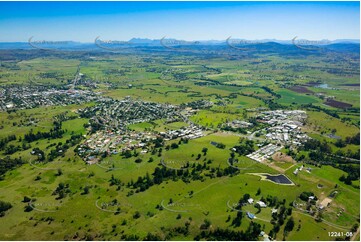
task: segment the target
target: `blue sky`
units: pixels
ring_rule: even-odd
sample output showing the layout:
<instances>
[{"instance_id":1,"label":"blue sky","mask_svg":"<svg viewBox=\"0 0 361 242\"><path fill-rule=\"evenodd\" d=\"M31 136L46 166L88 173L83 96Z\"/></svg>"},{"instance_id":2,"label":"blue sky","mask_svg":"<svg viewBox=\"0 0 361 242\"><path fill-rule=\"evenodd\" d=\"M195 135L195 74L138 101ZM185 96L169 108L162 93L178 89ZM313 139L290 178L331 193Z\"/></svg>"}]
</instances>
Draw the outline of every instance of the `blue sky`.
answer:
<instances>
[{"instance_id":1,"label":"blue sky","mask_svg":"<svg viewBox=\"0 0 361 242\"><path fill-rule=\"evenodd\" d=\"M0 42L17 41L25 42L32 36L37 40L50 40L54 41L67 40L86 42L93 42L98 35L104 40L128 40L134 37L156 39L165 37L187 40L224 40L230 36L234 38L257 39L272 39L289 40L295 37L313 40L328 39L359 39L360 23L359 2L0 2Z\"/></svg>"}]
</instances>

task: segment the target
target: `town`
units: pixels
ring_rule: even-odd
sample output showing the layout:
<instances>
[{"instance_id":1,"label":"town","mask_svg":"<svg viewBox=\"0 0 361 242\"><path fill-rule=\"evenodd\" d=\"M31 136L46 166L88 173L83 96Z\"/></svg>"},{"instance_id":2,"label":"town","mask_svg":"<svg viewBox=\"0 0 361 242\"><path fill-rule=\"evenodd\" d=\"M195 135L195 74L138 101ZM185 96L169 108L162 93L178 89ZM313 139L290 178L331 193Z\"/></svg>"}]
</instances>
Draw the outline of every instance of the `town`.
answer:
<instances>
[{"instance_id":1,"label":"town","mask_svg":"<svg viewBox=\"0 0 361 242\"><path fill-rule=\"evenodd\" d=\"M0 111L4 111L22 109L29 109L38 107L43 106L64 106L72 104L79 104L93 101L98 99L99 95L91 91L85 90L76 90L62 89L50 88L43 86L24 86L13 85L0 88Z\"/></svg>"}]
</instances>

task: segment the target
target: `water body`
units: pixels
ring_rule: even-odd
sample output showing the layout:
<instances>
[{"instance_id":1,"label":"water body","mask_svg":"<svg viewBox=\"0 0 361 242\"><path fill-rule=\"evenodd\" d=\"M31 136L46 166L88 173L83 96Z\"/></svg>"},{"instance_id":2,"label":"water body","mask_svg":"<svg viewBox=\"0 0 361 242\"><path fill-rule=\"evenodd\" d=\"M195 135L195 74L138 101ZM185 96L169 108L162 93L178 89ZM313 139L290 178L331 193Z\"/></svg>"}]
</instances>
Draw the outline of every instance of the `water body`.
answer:
<instances>
[{"instance_id":1,"label":"water body","mask_svg":"<svg viewBox=\"0 0 361 242\"><path fill-rule=\"evenodd\" d=\"M277 184L284 185L294 185L294 183L286 176L282 174L274 175L263 173L247 173L249 174L256 175L261 177L261 180L267 180Z\"/></svg>"},{"instance_id":2,"label":"water body","mask_svg":"<svg viewBox=\"0 0 361 242\"><path fill-rule=\"evenodd\" d=\"M264 174L265 178L265 180L269 180L279 184L286 184L290 185L294 183L284 175L283 174L275 175Z\"/></svg>"}]
</instances>

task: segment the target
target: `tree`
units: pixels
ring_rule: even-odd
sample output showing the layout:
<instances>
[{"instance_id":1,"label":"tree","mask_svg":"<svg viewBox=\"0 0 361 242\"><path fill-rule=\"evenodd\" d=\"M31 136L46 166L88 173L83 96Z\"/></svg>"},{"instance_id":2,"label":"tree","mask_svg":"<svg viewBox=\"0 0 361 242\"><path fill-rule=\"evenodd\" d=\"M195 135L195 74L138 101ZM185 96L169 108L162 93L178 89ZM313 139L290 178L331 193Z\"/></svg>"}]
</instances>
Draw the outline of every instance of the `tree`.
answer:
<instances>
[{"instance_id":1,"label":"tree","mask_svg":"<svg viewBox=\"0 0 361 242\"><path fill-rule=\"evenodd\" d=\"M286 212L287 216L293 215L292 214L292 207L288 207L290 208L287 208Z\"/></svg>"},{"instance_id":2,"label":"tree","mask_svg":"<svg viewBox=\"0 0 361 242\"><path fill-rule=\"evenodd\" d=\"M284 233L285 235L289 232L293 230L294 226L294 221L293 217L290 217L286 224L284 228Z\"/></svg>"},{"instance_id":3,"label":"tree","mask_svg":"<svg viewBox=\"0 0 361 242\"><path fill-rule=\"evenodd\" d=\"M33 207L29 205L26 205L24 208L24 212L31 212L33 209Z\"/></svg>"},{"instance_id":4,"label":"tree","mask_svg":"<svg viewBox=\"0 0 361 242\"><path fill-rule=\"evenodd\" d=\"M224 149L226 146L222 143L218 143L217 142L216 147L220 149Z\"/></svg>"},{"instance_id":5,"label":"tree","mask_svg":"<svg viewBox=\"0 0 361 242\"><path fill-rule=\"evenodd\" d=\"M171 146L172 149L176 149L180 146L176 143L172 143Z\"/></svg>"},{"instance_id":6,"label":"tree","mask_svg":"<svg viewBox=\"0 0 361 242\"><path fill-rule=\"evenodd\" d=\"M61 176L63 173L62 169L59 168L57 171L56 177L57 176Z\"/></svg>"},{"instance_id":7,"label":"tree","mask_svg":"<svg viewBox=\"0 0 361 242\"><path fill-rule=\"evenodd\" d=\"M135 219L141 218L139 217L141 216L139 211L136 211L134 215L133 216L134 220Z\"/></svg>"},{"instance_id":8,"label":"tree","mask_svg":"<svg viewBox=\"0 0 361 242\"><path fill-rule=\"evenodd\" d=\"M209 220L205 219L203 223L201 225L201 229L204 230L209 228L211 224L211 222Z\"/></svg>"},{"instance_id":9,"label":"tree","mask_svg":"<svg viewBox=\"0 0 361 242\"><path fill-rule=\"evenodd\" d=\"M359 226L357 223L355 223L352 228L351 230L352 232L356 232Z\"/></svg>"},{"instance_id":10,"label":"tree","mask_svg":"<svg viewBox=\"0 0 361 242\"><path fill-rule=\"evenodd\" d=\"M261 194L261 190L262 189L258 188L256 195L257 196Z\"/></svg>"},{"instance_id":11,"label":"tree","mask_svg":"<svg viewBox=\"0 0 361 242\"><path fill-rule=\"evenodd\" d=\"M234 227L239 227L241 225L242 221L243 215L242 211L237 211L237 214L235 218L233 219L232 224ZM230 220L230 215L229 218Z\"/></svg>"},{"instance_id":12,"label":"tree","mask_svg":"<svg viewBox=\"0 0 361 242\"><path fill-rule=\"evenodd\" d=\"M207 154L208 148L204 147L202 150L204 156Z\"/></svg>"},{"instance_id":13,"label":"tree","mask_svg":"<svg viewBox=\"0 0 361 242\"><path fill-rule=\"evenodd\" d=\"M31 198L30 198L26 196L25 195L22 202L27 203L31 201Z\"/></svg>"},{"instance_id":14,"label":"tree","mask_svg":"<svg viewBox=\"0 0 361 242\"><path fill-rule=\"evenodd\" d=\"M89 189L90 190L88 186L85 186L83 189L83 193L81 194L85 194L84 195L89 193Z\"/></svg>"},{"instance_id":15,"label":"tree","mask_svg":"<svg viewBox=\"0 0 361 242\"><path fill-rule=\"evenodd\" d=\"M257 203L253 206L258 209L256 213L257 214L261 212L261 206Z\"/></svg>"},{"instance_id":16,"label":"tree","mask_svg":"<svg viewBox=\"0 0 361 242\"><path fill-rule=\"evenodd\" d=\"M241 198L239 202L240 204L247 203L248 199L250 198L250 194L246 193L247 194L244 194L242 198Z\"/></svg>"},{"instance_id":17,"label":"tree","mask_svg":"<svg viewBox=\"0 0 361 242\"><path fill-rule=\"evenodd\" d=\"M5 215L5 211L9 210L11 207L12 209L12 207L11 203L3 201L0 201L0 217L4 216Z\"/></svg>"},{"instance_id":18,"label":"tree","mask_svg":"<svg viewBox=\"0 0 361 242\"><path fill-rule=\"evenodd\" d=\"M126 158L130 158L132 155L130 151L131 150L127 150L123 152L122 151L122 156L124 156Z\"/></svg>"}]
</instances>

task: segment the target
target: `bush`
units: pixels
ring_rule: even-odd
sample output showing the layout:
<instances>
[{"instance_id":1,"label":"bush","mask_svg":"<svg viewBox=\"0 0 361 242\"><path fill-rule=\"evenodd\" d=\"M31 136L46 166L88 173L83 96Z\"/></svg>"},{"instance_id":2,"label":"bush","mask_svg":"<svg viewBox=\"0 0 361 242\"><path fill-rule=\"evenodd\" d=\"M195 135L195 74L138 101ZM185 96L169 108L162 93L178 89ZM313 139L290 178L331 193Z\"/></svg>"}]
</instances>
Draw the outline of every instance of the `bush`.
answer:
<instances>
[{"instance_id":1,"label":"bush","mask_svg":"<svg viewBox=\"0 0 361 242\"><path fill-rule=\"evenodd\" d=\"M0 217L4 216L5 215L5 211L10 210L8 209L12 208L12 205L8 202L0 201Z\"/></svg>"}]
</instances>

